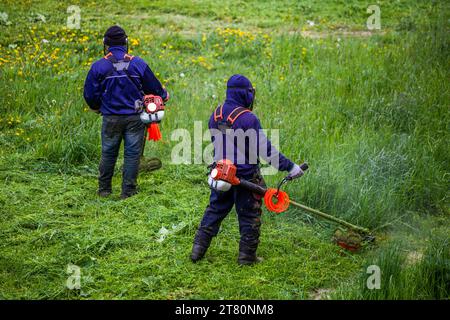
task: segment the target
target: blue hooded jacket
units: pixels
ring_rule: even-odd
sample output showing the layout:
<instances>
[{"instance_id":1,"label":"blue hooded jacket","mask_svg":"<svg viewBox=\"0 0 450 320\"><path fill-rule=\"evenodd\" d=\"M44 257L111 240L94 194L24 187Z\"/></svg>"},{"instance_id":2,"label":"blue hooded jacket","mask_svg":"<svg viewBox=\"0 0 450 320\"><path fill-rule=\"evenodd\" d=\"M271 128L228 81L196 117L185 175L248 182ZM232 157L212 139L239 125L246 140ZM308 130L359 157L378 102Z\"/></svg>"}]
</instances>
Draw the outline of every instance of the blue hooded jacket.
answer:
<instances>
[{"instance_id":1,"label":"blue hooded jacket","mask_svg":"<svg viewBox=\"0 0 450 320\"><path fill-rule=\"evenodd\" d=\"M97 61L92 65L85 82L84 89L84 98L89 107L94 110L100 110L101 115L129 115L138 113L135 109L137 99L142 100L143 94L154 94L160 96L165 100L169 97L167 93L144 60L138 57L133 57L128 68L128 73L135 82L134 85L126 75L116 76L106 79L105 78L113 68L112 63L104 58ZM127 51L124 46L113 46L108 49L114 56L118 60L122 60Z\"/></svg>"},{"instance_id":2,"label":"blue hooded jacket","mask_svg":"<svg viewBox=\"0 0 450 320\"><path fill-rule=\"evenodd\" d=\"M245 146L245 163L237 163L239 153L236 139L233 142L234 146L228 148L235 153L232 155L227 154L227 143L218 142L214 135L213 131L211 131L212 141L214 145L214 160L218 162L220 156L222 158L232 159L237 168L237 175L242 178L248 178L252 177L259 167L259 159L262 158L277 169L281 171L288 171L292 169L294 163L279 152L271 143L263 132L260 122L256 115L251 112L245 112L232 125L233 130L241 129L245 132L250 129L256 130L257 135L256 144L256 148L250 146L250 141L246 139ZM223 117L225 120L233 110L239 107L250 108L254 99L254 93L249 89L253 88L251 82L245 77L241 75L233 75L228 81L227 86L226 99L223 105ZM214 120L214 111L209 120L209 129L218 129L218 123ZM257 164L250 160L256 156ZM222 141L226 141L225 134L222 134ZM256 152L256 155L249 155L252 151ZM267 150L267 152L259 152L263 150ZM265 143L265 148L261 146Z\"/></svg>"}]
</instances>

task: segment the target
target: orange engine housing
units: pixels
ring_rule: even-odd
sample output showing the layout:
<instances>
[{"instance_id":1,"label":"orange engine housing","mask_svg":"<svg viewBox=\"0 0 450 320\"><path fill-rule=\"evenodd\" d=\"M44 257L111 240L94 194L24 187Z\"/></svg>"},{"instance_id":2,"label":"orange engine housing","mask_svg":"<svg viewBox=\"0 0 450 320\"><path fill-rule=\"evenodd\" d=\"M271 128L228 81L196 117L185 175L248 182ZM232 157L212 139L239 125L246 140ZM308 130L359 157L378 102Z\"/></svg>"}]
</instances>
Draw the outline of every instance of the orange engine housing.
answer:
<instances>
[{"instance_id":1,"label":"orange engine housing","mask_svg":"<svg viewBox=\"0 0 450 320\"><path fill-rule=\"evenodd\" d=\"M225 159L218 161L216 166L211 172L211 177L215 180L220 180L225 181L233 185L238 185L240 182L239 178L236 177L236 173L237 169L235 165L229 160L228 159Z\"/></svg>"},{"instance_id":2,"label":"orange engine housing","mask_svg":"<svg viewBox=\"0 0 450 320\"><path fill-rule=\"evenodd\" d=\"M156 113L156 112L164 110L164 104L163 99L159 96L153 95L149 94L151 95L146 95L143 100L145 109L146 108L147 113ZM155 105L150 105L153 103Z\"/></svg>"}]
</instances>

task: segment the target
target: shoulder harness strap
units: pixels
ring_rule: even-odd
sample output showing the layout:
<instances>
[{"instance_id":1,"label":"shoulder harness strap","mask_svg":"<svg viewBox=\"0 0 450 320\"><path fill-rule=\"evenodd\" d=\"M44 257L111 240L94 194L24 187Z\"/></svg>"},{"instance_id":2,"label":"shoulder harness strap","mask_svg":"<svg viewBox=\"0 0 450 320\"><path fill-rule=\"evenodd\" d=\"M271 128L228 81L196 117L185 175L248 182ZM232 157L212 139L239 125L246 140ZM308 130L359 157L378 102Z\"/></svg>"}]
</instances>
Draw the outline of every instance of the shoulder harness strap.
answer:
<instances>
[{"instance_id":1,"label":"shoulder harness strap","mask_svg":"<svg viewBox=\"0 0 450 320\"><path fill-rule=\"evenodd\" d=\"M104 59L111 61L113 63L119 62L118 61L112 53L113 52L109 52L108 54L104 56ZM123 60L127 62L133 60L134 56L130 55L126 53L124 56Z\"/></svg>"},{"instance_id":2,"label":"shoulder harness strap","mask_svg":"<svg viewBox=\"0 0 450 320\"><path fill-rule=\"evenodd\" d=\"M223 105L220 105L215 109L214 114L214 121L217 122L222 120L223 118Z\"/></svg>"},{"instance_id":3,"label":"shoulder harness strap","mask_svg":"<svg viewBox=\"0 0 450 320\"><path fill-rule=\"evenodd\" d=\"M127 54L124 55L124 59L125 61L129 61L133 60L134 56Z\"/></svg>"},{"instance_id":4,"label":"shoulder harness strap","mask_svg":"<svg viewBox=\"0 0 450 320\"><path fill-rule=\"evenodd\" d=\"M249 112L250 112L250 110L246 108L242 107L237 107L230 113L227 119L227 122L231 125L233 125L236 120L243 114Z\"/></svg>"},{"instance_id":5,"label":"shoulder harness strap","mask_svg":"<svg viewBox=\"0 0 450 320\"><path fill-rule=\"evenodd\" d=\"M238 107L233 110L228 116L226 120L224 122L223 115L223 105L220 105L215 109L214 114L214 121L219 124L218 125L219 129L223 131L223 130L230 129L233 125L236 120L243 114L248 112L252 112L248 109L243 107Z\"/></svg>"},{"instance_id":6,"label":"shoulder harness strap","mask_svg":"<svg viewBox=\"0 0 450 320\"><path fill-rule=\"evenodd\" d=\"M104 56L104 59L109 60L110 57L114 57L113 56L112 52L109 52L108 54Z\"/></svg>"},{"instance_id":7,"label":"shoulder harness strap","mask_svg":"<svg viewBox=\"0 0 450 320\"><path fill-rule=\"evenodd\" d=\"M131 60L133 60L134 56L127 54L125 54L123 59L119 60L117 60L115 56L110 52L105 56L104 57L105 59L111 62L113 68L106 74L102 81L103 82L106 78L111 77L114 72L123 71L127 77L143 96L144 96L141 86L137 84L131 75L129 74L128 69Z\"/></svg>"}]
</instances>

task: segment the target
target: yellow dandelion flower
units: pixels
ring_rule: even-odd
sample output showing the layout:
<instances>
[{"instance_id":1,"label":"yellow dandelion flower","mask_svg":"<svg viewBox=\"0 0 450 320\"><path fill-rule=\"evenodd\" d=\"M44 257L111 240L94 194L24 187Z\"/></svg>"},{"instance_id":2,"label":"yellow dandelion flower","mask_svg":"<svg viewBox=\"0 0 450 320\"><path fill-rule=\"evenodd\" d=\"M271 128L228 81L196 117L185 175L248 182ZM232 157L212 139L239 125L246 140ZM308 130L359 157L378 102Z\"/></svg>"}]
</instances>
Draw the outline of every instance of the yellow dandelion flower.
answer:
<instances>
[{"instance_id":1,"label":"yellow dandelion flower","mask_svg":"<svg viewBox=\"0 0 450 320\"><path fill-rule=\"evenodd\" d=\"M138 46L140 43L141 42L137 39L132 38L131 40L131 44L134 46Z\"/></svg>"}]
</instances>

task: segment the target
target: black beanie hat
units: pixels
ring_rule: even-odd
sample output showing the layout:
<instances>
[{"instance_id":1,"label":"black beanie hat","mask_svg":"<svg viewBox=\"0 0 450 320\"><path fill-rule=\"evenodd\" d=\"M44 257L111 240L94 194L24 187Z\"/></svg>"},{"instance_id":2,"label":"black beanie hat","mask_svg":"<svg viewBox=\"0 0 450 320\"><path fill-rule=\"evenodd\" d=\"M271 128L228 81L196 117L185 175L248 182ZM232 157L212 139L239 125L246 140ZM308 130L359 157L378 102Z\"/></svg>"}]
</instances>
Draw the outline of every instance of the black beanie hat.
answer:
<instances>
[{"instance_id":1,"label":"black beanie hat","mask_svg":"<svg viewBox=\"0 0 450 320\"><path fill-rule=\"evenodd\" d=\"M104 44L108 46L122 45L126 45L127 43L127 36L124 30L120 27L116 25L115 25L111 27L105 32L104 39Z\"/></svg>"}]
</instances>

